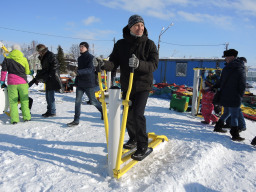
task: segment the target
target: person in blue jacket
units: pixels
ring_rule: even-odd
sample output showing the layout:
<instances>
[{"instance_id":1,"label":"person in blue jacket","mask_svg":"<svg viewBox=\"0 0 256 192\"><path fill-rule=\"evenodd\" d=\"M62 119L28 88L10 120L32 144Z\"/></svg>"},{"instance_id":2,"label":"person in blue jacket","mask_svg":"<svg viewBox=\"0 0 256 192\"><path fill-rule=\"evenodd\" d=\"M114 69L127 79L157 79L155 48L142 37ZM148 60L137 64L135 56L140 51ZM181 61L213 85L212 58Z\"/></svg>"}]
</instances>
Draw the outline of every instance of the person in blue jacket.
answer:
<instances>
[{"instance_id":1,"label":"person in blue jacket","mask_svg":"<svg viewBox=\"0 0 256 192\"><path fill-rule=\"evenodd\" d=\"M81 42L79 46L80 48L80 52L81 56L78 59L78 68L76 72L75 85L77 87L76 90L75 111L74 120L66 125L71 126L75 126L79 124L81 109L82 98L84 93L86 93L87 97L88 97L91 104L93 105L100 111L101 115L101 119L103 119L102 112L102 108L100 102L96 99L95 94L95 89L97 86L95 80L95 69L93 65L93 58L95 57L88 52L89 48L89 46L87 42Z\"/></svg>"}]
</instances>

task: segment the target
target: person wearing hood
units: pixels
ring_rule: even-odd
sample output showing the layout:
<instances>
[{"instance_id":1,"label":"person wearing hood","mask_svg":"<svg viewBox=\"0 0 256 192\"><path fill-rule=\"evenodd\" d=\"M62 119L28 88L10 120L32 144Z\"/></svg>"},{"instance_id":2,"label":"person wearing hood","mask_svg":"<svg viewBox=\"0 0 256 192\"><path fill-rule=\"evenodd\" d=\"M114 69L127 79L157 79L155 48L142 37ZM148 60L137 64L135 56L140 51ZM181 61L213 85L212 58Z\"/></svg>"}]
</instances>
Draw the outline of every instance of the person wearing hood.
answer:
<instances>
[{"instance_id":1,"label":"person wearing hood","mask_svg":"<svg viewBox=\"0 0 256 192\"><path fill-rule=\"evenodd\" d=\"M15 44L12 48L14 50L9 53L9 54L4 60L2 65L1 76L1 87L5 84L5 80L8 72L8 78L7 82L8 86L7 88L8 90L8 94L10 109L11 124L17 124L20 120L19 121L18 104L18 95L20 99L21 108L24 122L26 121L30 121L31 120L31 116L29 106L28 88L27 75L31 74L32 76L33 71L29 69L29 65L27 60L24 56L19 45Z\"/></svg>"},{"instance_id":2,"label":"person wearing hood","mask_svg":"<svg viewBox=\"0 0 256 192\"><path fill-rule=\"evenodd\" d=\"M52 117L56 116L55 95L55 91L59 91L62 90L62 85L60 77L59 67L59 63L54 53L50 52L47 47L43 44L38 44L36 47L37 52L39 53L39 57L38 57L41 63L42 69L37 71L37 73L34 79L30 82L29 81L29 86L31 86L35 83L42 81L45 83L45 93L47 104L47 109L46 113L42 114L43 117Z\"/></svg>"},{"instance_id":3,"label":"person wearing hood","mask_svg":"<svg viewBox=\"0 0 256 192\"><path fill-rule=\"evenodd\" d=\"M148 38L148 34L143 18L138 15L133 15L128 19L128 24L123 29L123 39L118 40L115 44L112 52L109 57L109 61L104 61L99 58L94 58L94 66L97 67L100 65L101 69L111 71L120 67L120 81L123 99L125 98L128 89L130 73L130 68L134 68L134 78L130 98L132 102L132 106L129 107L126 129L127 127L129 138L128 142L123 145L124 148L129 149L135 148L137 145L137 150L132 156L133 159L140 160L145 156L148 148L148 136L146 130L146 119L144 115L146 105L148 97L153 85L153 72L158 68L158 52L155 43Z\"/></svg>"},{"instance_id":4,"label":"person wearing hood","mask_svg":"<svg viewBox=\"0 0 256 192\"><path fill-rule=\"evenodd\" d=\"M237 141L241 141L245 139L241 137L240 138L238 125L240 110L240 106L242 102L242 98L244 94L246 86L246 73L243 59L237 57L238 51L234 49L230 49L225 51L223 57L225 58L226 64L222 71L220 81L217 87L219 88L221 93L220 98L220 105L224 107L224 112L215 126L214 131L217 132L226 132L222 129L225 122L230 115L231 117L231 128L230 133L232 137L232 140Z\"/></svg>"}]
</instances>

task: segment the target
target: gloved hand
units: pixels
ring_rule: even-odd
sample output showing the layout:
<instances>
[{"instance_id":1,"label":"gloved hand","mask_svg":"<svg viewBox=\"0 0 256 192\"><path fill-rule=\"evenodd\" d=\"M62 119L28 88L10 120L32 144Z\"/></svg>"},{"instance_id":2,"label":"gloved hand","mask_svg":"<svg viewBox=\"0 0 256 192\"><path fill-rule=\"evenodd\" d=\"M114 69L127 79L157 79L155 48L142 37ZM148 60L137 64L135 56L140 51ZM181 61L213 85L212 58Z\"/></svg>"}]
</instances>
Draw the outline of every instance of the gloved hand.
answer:
<instances>
[{"instance_id":1,"label":"gloved hand","mask_svg":"<svg viewBox=\"0 0 256 192\"><path fill-rule=\"evenodd\" d=\"M104 62L102 58L100 57L96 57L98 58L94 57L93 60L93 64L96 69L98 66L101 67L104 65Z\"/></svg>"},{"instance_id":2,"label":"gloved hand","mask_svg":"<svg viewBox=\"0 0 256 192\"><path fill-rule=\"evenodd\" d=\"M30 88L33 84L39 85L38 84L38 80L37 82L36 78L33 78L28 84Z\"/></svg>"},{"instance_id":3,"label":"gloved hand","mask_svg":"<svg viewBox=\"0 0 256 192\"><path fill-rule=\"evenodd\" d=\"M30 74L29 75L33 76L34 74L34 70L30 70Z\"/></svg>"},{"instance_id":4,"label":"gloved hand","mask_svg":"<svg viewBox=\"0 0 256 192\"><path fill-rule=\"evenodd\" d=\"M129 67L136 69L139 67L139 59L134 55L136 54L132 54L132 56L133 57L129 58Z\"/></svg>"}]
</instances>

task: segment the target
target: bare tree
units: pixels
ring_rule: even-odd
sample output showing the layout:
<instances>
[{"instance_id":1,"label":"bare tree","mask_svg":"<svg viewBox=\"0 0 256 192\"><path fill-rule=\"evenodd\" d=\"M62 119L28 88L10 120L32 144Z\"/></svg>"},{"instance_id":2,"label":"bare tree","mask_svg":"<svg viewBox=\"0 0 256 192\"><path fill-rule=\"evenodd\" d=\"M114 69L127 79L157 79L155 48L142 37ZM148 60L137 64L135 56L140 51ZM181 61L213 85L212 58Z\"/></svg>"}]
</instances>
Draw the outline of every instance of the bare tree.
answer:
<instances>
[{"instance_id":1,"label":"bare tree","mask_svg":"<svg viewBox=\"0 0 256 192\"><path fill-rule=\"evenodd\" d=\"M80 55L80 50L79 45L73 44L72 45L70 48L70 54L73 59L77 60L77 59Z\"/></svg>"}]
</instances>

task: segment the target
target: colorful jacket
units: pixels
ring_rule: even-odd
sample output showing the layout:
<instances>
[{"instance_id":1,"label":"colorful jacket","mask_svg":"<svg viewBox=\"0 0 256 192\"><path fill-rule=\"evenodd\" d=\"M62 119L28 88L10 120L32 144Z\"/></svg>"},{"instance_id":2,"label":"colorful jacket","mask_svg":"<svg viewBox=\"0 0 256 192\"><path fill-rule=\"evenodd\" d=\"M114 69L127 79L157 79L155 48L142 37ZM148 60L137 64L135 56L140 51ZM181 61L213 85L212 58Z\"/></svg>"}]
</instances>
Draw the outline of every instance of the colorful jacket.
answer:
<instances>
[{"instance_id":1,"label":"colorful jacket","mask_svg":"<svg viewBox=\"0 0 256 192\"><path fill-rule=\"evenodd\" d=\"M1 81L5 81L5 79L8 71L8 77L7 84L10 85L26 84L27 82L27 75L31 74L30 73L29 65L27 60L24 56L22 52L18 50L13 50L4 60L2 64L1 79Z\"/></svg>"},{"instance_id":2,"label":"colorful jacket","mask_svg":"<svg viewBox=\"0 0 256 192\"><path fill-rule=\"evenodd\" d=\"M212 104L212 103L215 93L211 91L207 91L203 92L202 102L201 100L202 105L208 104Z\"/></svg>"}]
</instances>

